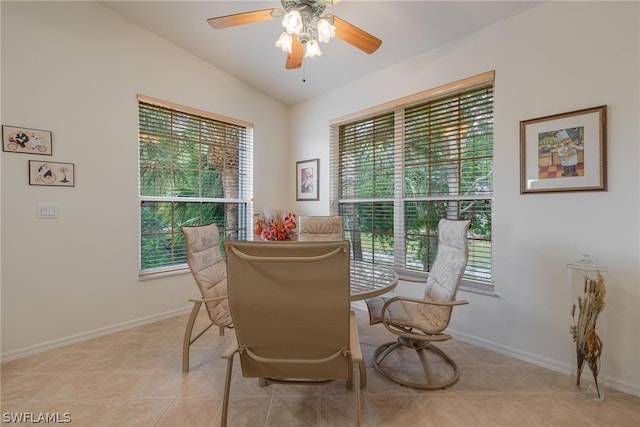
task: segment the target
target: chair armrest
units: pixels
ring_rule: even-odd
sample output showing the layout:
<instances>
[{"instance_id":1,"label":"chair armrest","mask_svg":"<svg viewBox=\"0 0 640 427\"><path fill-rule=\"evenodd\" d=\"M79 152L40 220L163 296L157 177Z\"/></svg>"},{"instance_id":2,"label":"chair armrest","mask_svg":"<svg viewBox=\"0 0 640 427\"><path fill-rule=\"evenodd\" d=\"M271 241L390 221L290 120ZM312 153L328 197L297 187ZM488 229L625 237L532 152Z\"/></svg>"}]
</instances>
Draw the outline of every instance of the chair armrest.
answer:
<instances>
[{"instance_id":1,"label":"chair armrest","mask_svg":"<svg viewBox=\"0 0 640 427\"><path fill-rule=\"evenodd\" d=\"M227 298L227 296L223 296L221 297L206 298L194 299L190 299L187 301L197 303L202 303L211 302L223 300Z\"/></svg>"},{"instance_id":2,"label":"chair armrest","mask_svg":"<svg viewBox=\"0 0 640 427\"><path fill-rule=\"evenodd\" d=\"M237 341L238 340L234 337L233 341L225 351L223 352L221 357L225 359L229 359L233 358L234 354L239 351L239 347Z\"/></svg>"},{"instance_id":3,"label":"chair armrest","mask_svg":"<svg viewBox=\"0 0 640 427\"><path fill-rule=\"evenodd\" d=\"M355 313L351 310L350 317L350 348L352 360L355 362L362 362L363 358L360 346L359 338Z\"/></svg>"},{"instance_id":4,"label":"chair armrest","mask_svg":"<svg viewBox=\"0 0 640 427\"><path fill-rule=\"evenodd\" d=\"M402 301L419 304L438 306L451 306L464 305L470 303L466 300L459 300L448 302L438 302L401 296L396 296L386 301L382 308L382 315L384 319L384 313L386 312L389 305L395 302Z\"/></svg>"},{"instance_id":5,"label":"chair armrest","mask_svg":"<svg viewBox=\"0 0 640 427\"><path fill-rule=\"evenodd\" d=\"M413 327L406 327L389 322L389 318L385 314L388 310L389 305L393 303L402 301L417 304L436 306L454 306L468 304L469 302L465 300L459 300L448 302L437 302L407 297L400 296L394 297L386 301L381 310L382 322L386 329L395 334L414 339L424 340L425 335L412 332ZM441 332L429 333L431 341L444 341L450 339L451 336Z\"/></svg>"}]
</instances>

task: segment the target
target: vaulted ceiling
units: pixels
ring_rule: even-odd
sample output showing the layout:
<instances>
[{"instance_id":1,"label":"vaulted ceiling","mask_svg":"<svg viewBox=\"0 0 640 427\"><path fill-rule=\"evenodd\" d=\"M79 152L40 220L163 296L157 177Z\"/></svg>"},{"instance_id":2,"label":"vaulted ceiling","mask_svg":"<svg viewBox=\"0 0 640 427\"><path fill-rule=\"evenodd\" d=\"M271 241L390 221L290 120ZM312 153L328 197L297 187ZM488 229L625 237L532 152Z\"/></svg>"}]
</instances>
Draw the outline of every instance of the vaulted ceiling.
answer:
<instances>
[{"instance_id":1,"label":"vaulted ceiling","mask_svg":"<svg viewBox=\"0 0 640 427\"><path fill-rule=\"evenodd\" d=\"M282 8L281 1L100 1L106 7L209 63L230 74L287 105L294 105L430 50L441 46L543 3L539 1L379 1L345 0L326 8L325 13L333 14L383 40L381 47L370 56L336 37L327 44L321 44L322 56L304 59L302 69L285 70L286 55L274 46L282 30L280 19L215 30L207 24L207 18L261 9Z\"/></svg>"}]
</instances>

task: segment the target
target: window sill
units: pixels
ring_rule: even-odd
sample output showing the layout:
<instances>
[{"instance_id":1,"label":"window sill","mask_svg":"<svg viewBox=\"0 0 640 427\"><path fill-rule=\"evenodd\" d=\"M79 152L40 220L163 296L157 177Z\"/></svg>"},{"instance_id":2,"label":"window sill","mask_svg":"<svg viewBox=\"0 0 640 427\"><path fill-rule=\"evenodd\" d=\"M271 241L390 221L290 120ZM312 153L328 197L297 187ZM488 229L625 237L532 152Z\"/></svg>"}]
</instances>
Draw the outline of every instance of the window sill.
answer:
<instances>
[{"instance_id":1,"label":"window sill","mask_svg":"<svg viewBox=\"0 0 640 427\"><path fill-rule=\"evenodd\" d=\"M188 273L191 272L186 264L183 266L175 266L169 269L161 269L145 271L139 271L139 281L168 277Z\"/></svg>"},{"instance_id":2,"label":"window sill","mask_svg":"<svg viewBox=\"0 0 640 427\"><path fill-rule=\"evenodd\" d=\"M483 295L487 296L496 297L500 297L495 292L494 287L495 286L491 284L477 283L462 282L459 287L459 291L461 291Z\"/></svg>"},{"instance_id":3,"label":"window sill","mask_svg":"<svg viewBox=\"0 0 640 427\"><path fill-rule=\"evenodd\" d=\"M493 284L474 281L463 279L458 290L488 296L499 297L495 292L495 288ZM409 282L426 282L428 273L396 268L394 268L397 274L399 279Z\"/></svg>"}]
</instances>

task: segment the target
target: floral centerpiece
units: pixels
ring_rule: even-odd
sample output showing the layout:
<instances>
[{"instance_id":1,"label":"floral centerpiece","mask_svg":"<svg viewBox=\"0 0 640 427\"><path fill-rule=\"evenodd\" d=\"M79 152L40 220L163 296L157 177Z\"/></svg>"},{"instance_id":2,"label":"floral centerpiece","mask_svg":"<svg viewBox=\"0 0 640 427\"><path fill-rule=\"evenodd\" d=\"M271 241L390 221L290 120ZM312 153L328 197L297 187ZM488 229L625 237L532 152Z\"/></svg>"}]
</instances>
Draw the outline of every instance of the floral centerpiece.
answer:
<instances>
[{"instance_id":1,"label":"floral centerpiece","mask_svg":"<svg viewBox=\"0 0 640 427\"><path fill-rule=\"evenodd\" d=\"M254 234L258 236L263 240L268 241L287 241L296 239L296 231L297 223L296 221L297 215L290 212L283 216L278 210L273 210L265 209L264 213L259 213L255 215L255 221Z\"/></svg>"},{"instance_id":2,"label":"floral centerpiece","mask_svg":"<svg viewBox=\"0 0 640 427\"><path fill-rule=\"evenodd\" d=\"M582 296L578 296L578 311L576 319L576 304L573 304L572 313L573 322L569 329L576 346L577 367L576 378L576 386L580 386L580 380L585 364L589 367L595 383L598 398L601 398L601 392L598 382L598 376L600 369L603 344L596 331L598 316L604 310L605 302L605 295L606 291L603 277L598 271L597 280L586 277Z\"/></svg>"}]
</instances>

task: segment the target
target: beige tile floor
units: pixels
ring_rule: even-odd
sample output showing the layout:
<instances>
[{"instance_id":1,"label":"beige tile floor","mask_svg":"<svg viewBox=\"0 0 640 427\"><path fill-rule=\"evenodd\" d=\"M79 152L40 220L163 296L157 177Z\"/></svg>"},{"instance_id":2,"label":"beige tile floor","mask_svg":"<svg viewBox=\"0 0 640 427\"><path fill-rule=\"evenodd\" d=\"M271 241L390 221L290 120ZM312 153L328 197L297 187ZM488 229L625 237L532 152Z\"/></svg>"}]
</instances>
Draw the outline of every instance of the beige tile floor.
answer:
<instances>
[{"instance_id":1,"label":"beige tile floor","mask_svg":"<svg viewBox=\"0 0 640 427\"><path fill-rule=\"evenodd\" d=\"M226 361L219 356L229 343L231 333L221 337L212 329L191 347L190 373L181 373L181 344L187 317L181 316L5 363L1 367L1 389L2 423L6 422L6 414L30 413L37 417L41 413L68 413L74 426L219 426ZM445 390L417 391L389 382L371 367L370 358L376 346L390 339L390 334L380 326L368 326L365 311L357 310L361 343L367 362L368 385L363 393L362 419L365 426L615 426L640 426L640 398L607 389L605 401L599 402L588 400L573 392L567 376L461 342L452 341L443 345L461 368L461 381ZM302 426L349 426L354 422L354 394L341 383L318 386L290 386L274 384L261 389L255 380L243 379L237 370L233 380L229 419L229 426ZM399 357L387 362L395 369L409 365Z\"/></svg>"}]
</instances>

